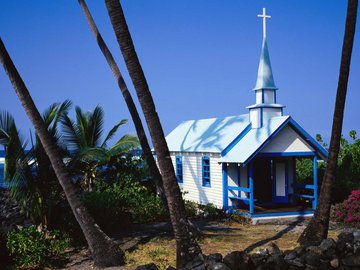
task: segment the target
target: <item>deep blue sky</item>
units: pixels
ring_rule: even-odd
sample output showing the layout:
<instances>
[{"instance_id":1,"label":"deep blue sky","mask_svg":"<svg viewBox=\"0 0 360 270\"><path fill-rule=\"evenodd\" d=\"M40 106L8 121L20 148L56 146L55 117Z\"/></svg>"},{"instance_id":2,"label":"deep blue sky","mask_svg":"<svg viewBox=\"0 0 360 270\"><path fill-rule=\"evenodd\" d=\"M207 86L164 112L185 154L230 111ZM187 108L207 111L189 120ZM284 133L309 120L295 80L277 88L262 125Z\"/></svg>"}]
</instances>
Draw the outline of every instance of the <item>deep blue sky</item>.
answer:
<instances>
[{"instance_id":1,"label":"deep blue sky","mask_svg":"<svg viewBox=\"0 0 360 270\"><path fill-rule=\"evenodd\" d=\"M137 51L148 81L166 134L184 120L226 116L247 113L245 107L255 102L253 88L255 84L262 37L262 21L257 16L264 6L272 17L267 24L268 31L267 35L275 82L279 88L278 102L286 105L285 114L289 114L311 134L321 133L325 139L329 140L340 59L346 10L346 1L294 1L253 1L189 0L175 1L123 0L122 4ZM104 107L106 115L105 129L109 130L119 119L130 118L125 104L109 69L93 38L77 1L19 0L0 2L0 34L41 112L51 103L69 99L86 110L92 110L98 103ZM353 128L360 133L360 109L358 105L360 98L360 65L359 28L358 24L353 55L344 123L344 135ZM10 111L15 117L19 127L26 134L31 126L16 97L5 73L1 67L0 72L0 109ZM124 74L126 70L108 18L104 1L87 1L101 32L117 60ZM130 122L121 131L134 133L134 127ZM125 76L128 86L135 95L129 77Z\"/></svg>"}]
</instances>

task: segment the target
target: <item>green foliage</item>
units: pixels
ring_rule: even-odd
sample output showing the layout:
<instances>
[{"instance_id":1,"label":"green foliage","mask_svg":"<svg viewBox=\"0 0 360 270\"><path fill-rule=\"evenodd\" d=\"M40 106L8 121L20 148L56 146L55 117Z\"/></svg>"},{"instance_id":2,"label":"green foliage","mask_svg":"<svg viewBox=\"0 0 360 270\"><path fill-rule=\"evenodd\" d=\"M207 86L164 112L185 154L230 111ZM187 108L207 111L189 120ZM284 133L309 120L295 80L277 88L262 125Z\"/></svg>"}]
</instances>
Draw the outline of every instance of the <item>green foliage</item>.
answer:
<instances>
[{"instance_id":1,"label":"green foliage","mask_svg":"<svg viewBox=\"0 0 360 270\"><path fill-rule=\"evenodd\" d=\"M350 131L350 136L353 140L352 143L342 138L341 143L341 150L339 154L339 158L337 172L332 195L334 202L340 202L347 198L347 197L351 191L356 189L360 189L360 140L356 138L356 131Z\"/></svg>"},{"instance_id":2,"label":"green foliage","mask_svg":"<svg viewBox=\"0 0 360 270\"><path fill-rule=\"evenodd\" d=\"M353 130L349 132L349 136L352 140L350 142L343 137L341 138L341 142L336 175L336 178L333 184L332 195L332 203L337 203L341 202L347 198L352 190L360 189L360 141L357 137L357 132ZM298 183L312 183L313 179L313 167L312 160L308 159L297 159L296 164L296 175ZM319 187L321 184L325 170L325 162L318 162L318 173ZM317 140L325 146L327 145L322 140L321 135L317 134Z\"/></svg>"},{"instance_id":3,"label":"green foliage","mask_svg":"<svg viewBox=\"0 0 360 270\"><path fill-rule=\"evenodd\" d=\"M308 183L308 182L313 180L313 162L311 159L307 159L303 158L305 159L297 159L296 162L296 178L298 183Z\"/></svg>"},{"instance_id":4,"label":"green foliage","mask_svg":"<svg viewBox=\"0 0 360 270\"><path fill-rule=\"evenodd\" d=\"M131 222L145 223L161 219L166 214L160 198L143 186L138 182L129 180L125 180L118 183L114 183L91 192L86 192L83 197L83 200L86 206L100 227L107 231L111 231L117 229L121 226L127 225Z\"/></svg>"},{"instance_id":5,"label":"green foliage","mask_svg":"<svg viewBox=\"0 0 360 270\"><path fill-rule=\"evenodd\" d=\"M0 143L6 148L5 163L5 179L9 182L10 194L16 200L22 211L36 223L49 226L55 218L53 215L57 213L60 205L65 201L62 190L58 182L48 157L37 135L31 136L31 147L29 151L24 150L28 147L16 127L14 119L7 113L2 113L0 119ZM58 122L62 115L66 113L71 106L70 100L65 102L52 104L44 113L42 117L50 134L55 142L59 142L59 136L57 130Z\"/></svg>"},{"instance_id":6,"label":"green foliage","mask_svg":"<svg viewBox=\"0 0 360 270\"><path fill-rule=\"evenodd\" d=\"M122 155L131 149L140 146L137 137L127 134L121 137L112 147L108 147L108 143L115 135L119 127L127 123L127 119L122 120L112 128L102 141L102 135L104 132L103 126L105 118L103 108L97 105L94 110L90 112L84 112L80 107L76 106L75 109L76 117L76 121L72 120L66 113L61 119L64 145L69 151L70 155L70 159L68 166L74 176L80 180L81 185L84 190L92 191L97 175L98 169L107 163L114 156Z\"/></svg>"},{"instance_id":7,"label":"green foliage","mask_svg":"<svg viewBox=\"0 0 360 270\"><path fill-rule=\"evenodd\" d=\"M185 211L187 216L190 217L195 217L198 213L198 207L197 203L193 202L194 201L184 200L185 206Z\"/></svg>"},{"instance_id":8,"label":"green foliage","mask_svg":"<svg viewBox=\"0 0 360 270\"><path fill-rule=\"evenodd\" d=\"M211 203L204 205L198 204L192 201L184 200L185 206L186 216L191 217L203 218L212 219L221 218L225 216L225 214L223 210L222 209L218 209L215 205Z\"/></svg>"},{"instance_id":9,"label":"green foliage","mask_svg":"<svg viewBox=\"0 0 360 270\"><path fill-rule=\"evenodd\" d=\"M7 236L7 247L11 256L13 257L17 268L24 269L44 267L53 256L64 256L64 251L69 247L70 243L69 238L60 237L60 233L58 231L54 231L49 235L45 233L38 231L35 226L25 227L21 229L16 229L9 232Z\"/></svg>"}]
</instances>

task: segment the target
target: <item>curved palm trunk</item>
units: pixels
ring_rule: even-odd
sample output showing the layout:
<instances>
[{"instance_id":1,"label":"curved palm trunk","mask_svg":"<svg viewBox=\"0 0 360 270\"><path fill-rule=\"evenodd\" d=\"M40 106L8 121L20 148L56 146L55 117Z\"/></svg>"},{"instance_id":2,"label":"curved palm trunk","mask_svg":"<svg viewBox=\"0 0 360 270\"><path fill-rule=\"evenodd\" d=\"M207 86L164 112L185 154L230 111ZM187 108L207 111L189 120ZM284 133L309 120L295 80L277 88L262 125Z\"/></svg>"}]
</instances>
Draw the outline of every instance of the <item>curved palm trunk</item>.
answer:
<instances>
[{"instance_id":1,"label":"curved palm trunk","mask_svg":"<svg viewBox=\"0 0 360 270\"><path fill-rule=\"evenodd\" d=\"M0 37L0 60L26 113L31 121L46 152L50 160L57 177L64 191L73 212L83 232L88 244L94 260L95 264L99 266L112 266L124 263L124 254L114 242L102 232L88 213L77 194L77 190L74 186L60 155L57 147L47 130L45 125L35 105L25 84L20 76L9 55Z\"/></svg>"},{"instance_id":2,"label":"curved palm trunk","mask_svg":"<svg viewBox=\"0 0 360 270\"><path fill-rule=\"evenodd\" d=\"M319 196L318 205L314 216L298 240L302 245L307 245L316 243L327 237L329 222L331 200L330 200L332 184L335 178L342 128L343 118L347 89L351 58L355 31L357 12L358 0L349 0L348 4L345 31L342 52L341 61L335 107L333 121L332 132L330 144L329 155L325 173L322 184Z\"/></svg>"},{"instance_id":3,"label":"curved palm trunk","mask_svg":"<svg viewBox=\"0 0 360 270\"><path fill-rule=\"evenodd\" d=\"M120 71L118 66L106 44L98 30L96 25L86 4L85 0L78 0L81 7L92 32L96 40L99 47L108 63L109 66L117 82L125 101L128 108L136 129L137 134L144 154L145 159L149 167L150 172L154 180L155 185L158 193L166 204L166 199L163 186L162 178L154 159L145 133L143 125L133 100L131 95Z\"/></svg>"},{"instance_id":4,"label":"curved palm trunk","mask_svg":"<svg viewBox=\"0 0 360 270\"><path fill-rule=\"evenodd\" d=\"M133 43L119 0L106 0L106 3L110 19L125 62L139 99L147 124L156 153L159 166L163 177L163 181L165 192L167 198L170 216L175 236L177 247L177 269L185 268L186 264L197 258L202 258L200 248L191 232L191 227L185 213L184 203L182 199L179 187L176 180L174 169L170 156L169 151L158 115L144 74L135 50Z\"/></svg>"}]
</instances>

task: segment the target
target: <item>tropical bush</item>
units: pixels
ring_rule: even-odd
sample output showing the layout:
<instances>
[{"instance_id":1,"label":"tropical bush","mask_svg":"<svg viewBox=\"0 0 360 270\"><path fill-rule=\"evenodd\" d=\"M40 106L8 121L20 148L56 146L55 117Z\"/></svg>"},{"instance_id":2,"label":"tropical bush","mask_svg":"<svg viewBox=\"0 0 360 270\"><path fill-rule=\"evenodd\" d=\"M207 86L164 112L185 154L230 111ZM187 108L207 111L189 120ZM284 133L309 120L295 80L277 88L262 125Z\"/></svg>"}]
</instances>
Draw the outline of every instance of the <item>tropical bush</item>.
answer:
<instances>
[{"instance_id":1,"label":"tropical bush","mask_svg":"<svg viewBox=\"0 0 360 270\"><path fill-rule=\"evenodd\" d=\"M66 201L63 191L52 168L50 161L40 141L39 137L35 134L31 134L31 145L28 146L22 135L18 130L13 117L8 112L0 112L0 144L5 147L5 178L9 183L10 194L17 203L23 212L36 224L40 223L44 226L50 227L52 222L56 220L56 215L59 211L59 207ZM60 119L69 109L72 105L70 101L66 101L62 103L54 103L46 109L42 116L44 122L50 134L55 142L58 143L60 139L57 128ZM64 150L60 152L64 155Z\"/></svg>"},{"instance_id":2,"label":"tropical bush","mask_svg":"<svg viewBox=\"0 0 360 270\"><path fill-rule=\"evenodd\" d=\"M64 256L64 252L70 245L70 240L66 237L61 237L59 231L47 232L41 232L34 226L26 227L19 229L14 229L7 234L7 248L14 261L17 268L24 269L31 269L43 267L49 262L51 258Z\"/></svg>"},{"instance_id":3,"label":"tropical bush","mask_svg":"<svg viewBox=\"0 0 360 270\"><path fill-rule=\"evenodd\" d=\"M339 203L343 201L348 197L352 190L360 189L360 141L357 137L356 131L353 130L349 132L350 141L342 137L335 180L333 184L332 195L331 197L332 203ZM296 175L298 183L312 183L313 175L313 167L312 160L308 159L297 159L296 164ZM318 182L320 187L324 175L326 163L324 162L318 162ZM317 133L316 139L326 147L327 145L322 140L321 136Z\"/></svg>"},{"instance_id":4,"label":"tropical bush","mask_svg":"<svg viewBox=\"0 0 360 270\"><path fill-rule=\"evenodd\" d=\"M332 219L343 224L352 226L353 227L360 227L360 190L353 190L347 199L343 202L334 206L332 210Z\"/></svg>"},{"instance_id":5,"label":"tropical bush","mask_svg":"<svg viewBox=\"0 0 360 270\"><path fill-rule=\"evenodd\" d=\"M213 219L225 217L225 212L221 209L217 208L214 204L211 203L204 205L196 203L196 202L186 200L184 201L185 205L185 210L188 217Z\"/></svg>"},{"instance_id":6,"label":"tropical bush","mask_svg":"<svg viewBox=\"0 0 360 270\"><path fill-rule=\"evenodd\" d=\"M131 222L144 223L162 219L165 215L165 211L161 199L143 185L136 181L129 180L125 180L120 182L109 185L104 188L99 188L94 191L84 193L83 200L86 206L100 227L107 231L112 231L117 229L121 226L129 225Z\"/></svg>"}]
</instances>

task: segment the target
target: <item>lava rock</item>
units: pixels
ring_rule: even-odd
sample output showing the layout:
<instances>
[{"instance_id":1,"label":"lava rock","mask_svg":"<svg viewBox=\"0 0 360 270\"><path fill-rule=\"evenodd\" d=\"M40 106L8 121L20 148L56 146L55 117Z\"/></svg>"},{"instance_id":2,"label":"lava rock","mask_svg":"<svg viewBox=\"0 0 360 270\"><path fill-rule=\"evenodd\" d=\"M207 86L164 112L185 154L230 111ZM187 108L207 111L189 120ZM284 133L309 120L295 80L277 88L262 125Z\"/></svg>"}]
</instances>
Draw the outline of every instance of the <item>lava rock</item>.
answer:
<instances>
[{"instance_id":1,"label":"lava rock","mask_svg":"<svg viewBox=\"0 0 360 270\"><path fill-rule=\"evenodd\" d=\"M256 254L261 255L269 255L269 253L267 249L266 248L262 248L258 250L257 249Z\"/></svg>"},{"instance_id":2,"label":"lava rock","mask_svg":"<svg viewBox=\"0 0 360 270\"><path fill-rule=\"evenodd\" d=\"M281 255L275 255L270 257L269 257L265 265L266 267L267 265L267 269L282 270L286 270L288 267L287 263Z\"/></svg>"},{"instance_id":3,"label":"lava rock","mask_svg":"<svg viewBox=\"0 0 360 270\"><path fill-rule=\"evenodd\" d=\"M225 256L223 260L223 264L224 263L232 270L250 270L255 269L255 266L252 260L250 255L244 252L237 251L233 251Z\"/></svg>"},{"instance_id":4,"label":"lava rock","mask_svg":"<svg viewBox=\"0 0 360 270\"><path fill-rule=\"evenodd\" d=\"M149 263L151 264L147 264L139 266L136 267L135 270L159 270L157 266L153 263Z\"/></svg>"},{"instance_id":5,"label":"lava rock","mask_svg":"<svg viewBox=\"0 0 360 270\"><path fill-rule=\"evenodd\" d=\"M319 247L322 252L325 253L332 250L335 250L336 244L336 242L331 238L326 238L328 239L324 239L321 243Z\"/></svg>"},{"instance_id":6,"label":"lava rock","mask_svg":"<svg viewBox=\"0 0 360 270\"><path fill-rule=\"evenodd\" d=\"M355 255L351 255L346 257L341 260L342 262L345 266L354 267L359 267L360 265L360 256Z\"/></svg>"},{"instance_id":7,"label":"lava rock","mask_svg":"<svg viewBox=\"0 0 360 270\"><path fill-rule=\"evenodd\" d=\"M281 255L282 253L278 246L274 243L273 242L271 243L264 248L268 251L268 253L271 255Z\"/></svg>"},{"instance_id":8,"label":"lava rock","mask_svg":"<svg viewBox=\"0 0 360 270\"><path fill-rule=\"evenodd\" d=\"M203 255L199 254L201 255L196 256L192 261L188 262L185 268L187 269L196 270L205 270L205 261Z\"/></svg>"},{"instance_id":9,"label":"lava rock","mask_svg":"<svg viewBox=\"0 0 360 270\"><path fill-rule=\"evenodd\" d=\"M340 259L336 258L332 260L331 259L330 264L332 268L338 268L339 266L339 260Z\"/></svg>"},{"instance_id":10,"label":"lava rock","mask_svg":"<svg viewBox=\"0 0 360 270\"><path fill-rule=\"evenodd\" d=\"M322 253L322 251L319 246L308 246L306 249L306 253L310 252L315 253L321 255Z\"/></svg>"},{"instance_id":11,"label":"lava rock","mask_svg":"<svg viewBox=\"0 0 360 270\"><path fill-rule=\"evenodd\" d=\"M297 253L295 252L291 252L289 253L286 255L285 255L284 259L287 260L293 260L297 257Z\"/></svg>"},{"instance_id":12,"label":"lava rock","mask_svg":"<svg viewBox=\"0 0 360 270\"><path fill-rule=\"evenodd\" d=\"M310 251L306 253L302 256L307 266L308 265L315 267L319 267L320 266L320 262L321 256L317 253Z\"/></svg>"},{"instance_id":13,"label":"lava rock","mask_svg":"<svg viewBox=\"0 0 360 270\"><path fill-rule=\"evenodd\" d=\"M216 263L221 262L222 262L223 257L222 254L218 253L213 253L215 254L211 254L205 257L205 267L208 268L208 266L209 266Z\"/></svg>"},{"instance_id":14,"label":"lava rock","mask_svg":"<svg viewBox=\"0 0 360 270\"><path fill-rule=\"evenodd\" d=\"M209 270L231 270L226 264L219 262L212 264L206 269Z\"/></svg>"},{"instance_id":15,"label":"lava rock","mask_svg":"<svg viewBox=\"0 0 360 270\"><path fill-rule=\"evenodd\" d=\"M336 254L341 255L345 254L346 253L352 253L353 251L352 242L353 244L354 237L353 233L349 232L343 232L339 234L337 243L336 244Z\"/></svg>"},{"instance_id":16,"label":"lava rock","mask_svg":"<svg viewBox=\"0 0 360 270\"><path fill-rule=\"evenodd\" d=\"M360 231L358 230L353 232L353 238L354 236L353 241L354 242L360 242Z\"/></svg>"},{"instance_id":17,"label":"lava rock","mask_svg":"<svg viewBox=\"0 0 360 270\"><path fill-rule=\"evenodd\" d=\"M303 259L301 258L296 258L296 259L288 261L287 263L292 266L296 267L301 268L305 267L305 263Z\"/></svg>"},{"instance_id":18,"label":"lava rock","mask_svg":"<svg viewBox=\"0 0 360 270\"><path fill-rule=\"evenodd\" d=\"M267 261L268 255L260 254L251 254L251 258L256 267L257 267L264 264Z\"/></svg>"}]
</instances>

